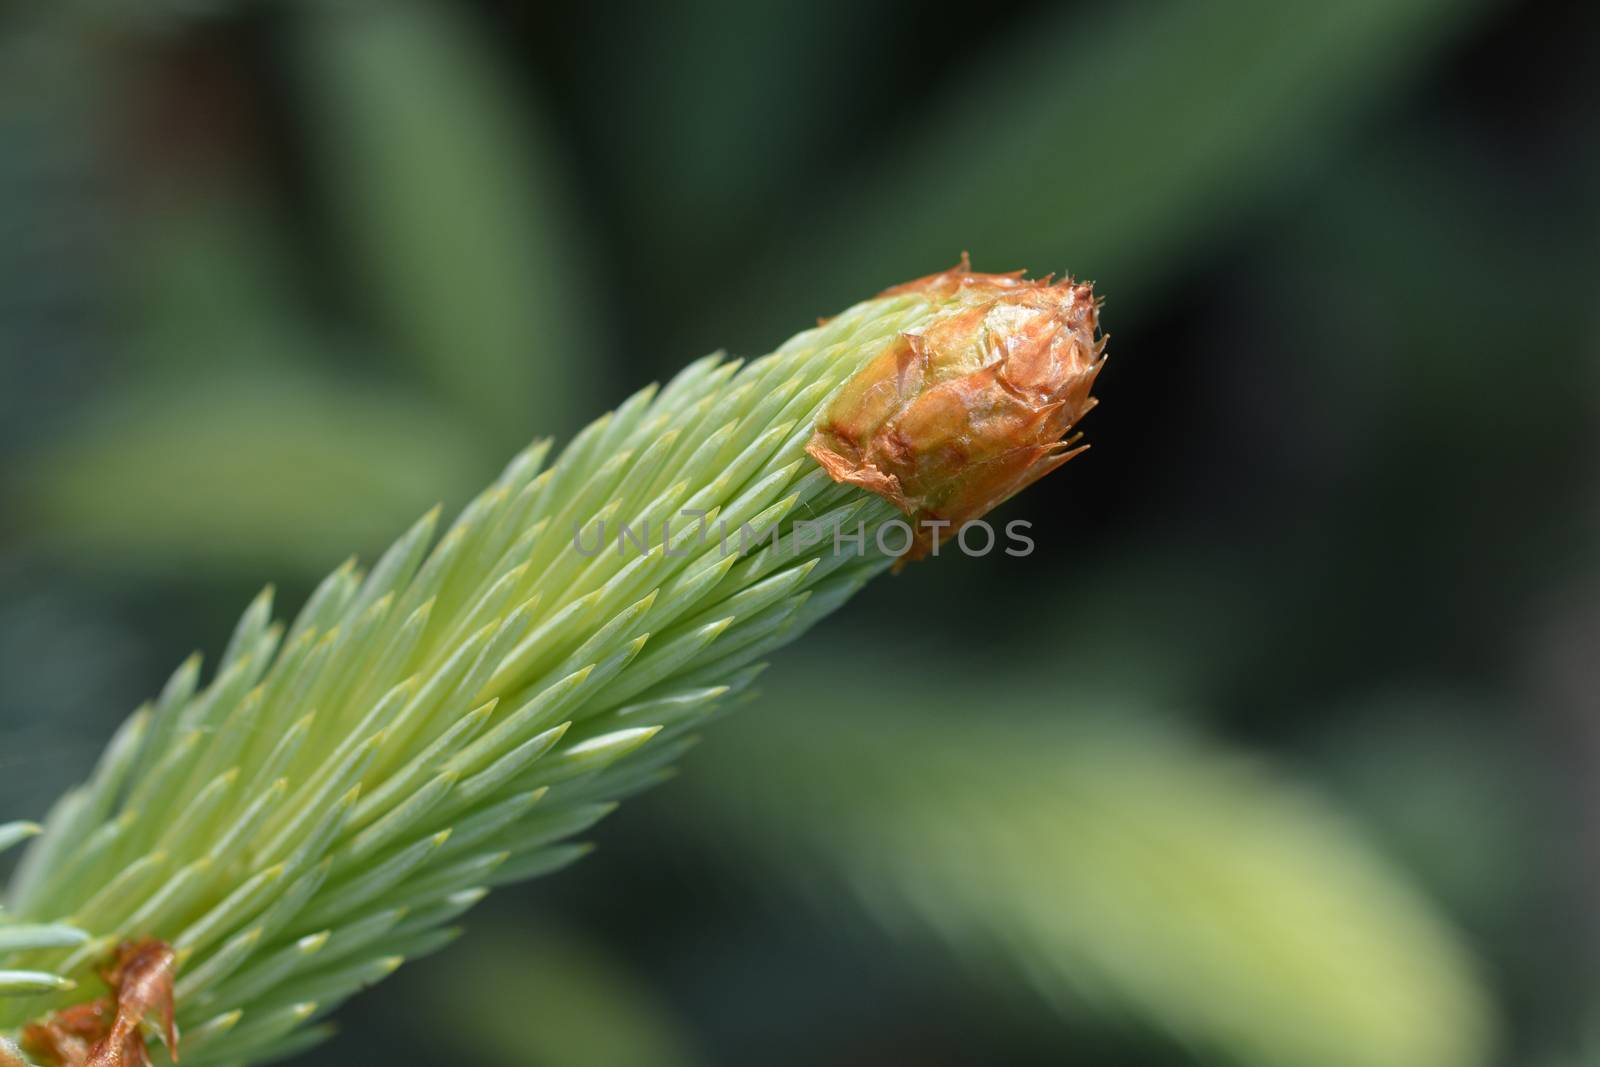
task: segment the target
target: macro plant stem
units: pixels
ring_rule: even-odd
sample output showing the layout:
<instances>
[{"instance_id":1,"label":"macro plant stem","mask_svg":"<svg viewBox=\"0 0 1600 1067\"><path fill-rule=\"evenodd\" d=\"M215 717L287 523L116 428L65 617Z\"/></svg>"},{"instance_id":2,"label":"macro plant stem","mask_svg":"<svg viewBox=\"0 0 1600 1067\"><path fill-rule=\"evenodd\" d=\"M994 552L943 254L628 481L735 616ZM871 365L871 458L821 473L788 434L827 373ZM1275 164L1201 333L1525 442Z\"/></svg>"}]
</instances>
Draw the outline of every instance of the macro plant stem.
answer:
<instances>
[{"instance_id":1,"label":"macro plant stem","mask_svg":"<svg viewBox=\"0 0 1600 1067\"><path fill-rule=\"evenodd\" d=\"M438 509L427 513L365 573L352 560L330 573L287 627L275 620L270 587L248 606L205 685L198 656L183 662L159 695L120 727L88 781L57 802L14 873L0 918L0 1040L0 1056L60 1065L129 1063L170 1052L166 1015L174 1002L184 1064L244 1063L291 1053L323 1037L326 1028L310 1026L355 992L452 939L451 923L494 886L558 870L586 851L572 841L628 796L660 780L710 715L753 681L766 654L801 634L903 554L926 554L918 523L971 521L1072 454L1061 438L1086 410L1101 356L1089 287L970 273L964 265L862 302L746 366L714 355L691 364L662 389L646 388L588 426L549 464L549 441L522 451L437 539ZM18 843L37 826L0 826L0 847ZM893 523L910 528L917 540L879 537Z\"/></svg>"}]
</instances>

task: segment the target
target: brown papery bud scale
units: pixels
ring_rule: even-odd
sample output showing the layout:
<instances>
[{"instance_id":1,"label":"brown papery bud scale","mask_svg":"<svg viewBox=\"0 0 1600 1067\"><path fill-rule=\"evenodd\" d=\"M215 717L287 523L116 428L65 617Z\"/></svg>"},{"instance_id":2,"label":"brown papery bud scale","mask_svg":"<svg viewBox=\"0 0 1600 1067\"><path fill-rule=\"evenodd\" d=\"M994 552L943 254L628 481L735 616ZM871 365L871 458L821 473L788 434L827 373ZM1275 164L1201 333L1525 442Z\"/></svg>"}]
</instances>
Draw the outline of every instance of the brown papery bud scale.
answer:
<instances>
[{"instance_id":1,"label":"brown papery bud scale","mask_svg":"<svg viewBox=\"0 0 1600 1067\"><path fill-rule=\"evenodd\" d=\"M918 537L909 558L925 555L930 539L922 520L945 520L956 528L979 517L1086 449L1070 431L1096 403L1089 390L1103 364L1104 338L1097 337L1099 307L1089 283L1025 279L1021 273L988 274L972 272L965 254L957 267L886 290L883 296L924 295L939 309L929 323L896 336L840 390L817 427L806 451L838 482L856 485L885 497L915 520Z\"/></svg>"}]
</instances>

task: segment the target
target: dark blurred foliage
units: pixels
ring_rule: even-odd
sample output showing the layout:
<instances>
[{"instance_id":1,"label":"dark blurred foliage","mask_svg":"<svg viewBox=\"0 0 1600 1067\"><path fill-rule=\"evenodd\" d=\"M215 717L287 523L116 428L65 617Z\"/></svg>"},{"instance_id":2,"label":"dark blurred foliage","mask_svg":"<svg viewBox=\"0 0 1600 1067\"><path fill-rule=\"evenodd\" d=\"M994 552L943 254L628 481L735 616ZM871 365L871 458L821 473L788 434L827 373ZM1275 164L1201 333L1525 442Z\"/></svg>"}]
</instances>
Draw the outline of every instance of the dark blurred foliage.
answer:
<instances>
[{"instance_id":1,"label":"dark blurred foliage","mask_svg":"<svg viewBox=\"0 0 1600 1067\"><path fill-rule=\"evenodd\" d=\"M465 943L352 1006L323 1062L1169 1065L1217 1060L1170 1036L1199 987L1137 1012L1068 1010L1029 965L977 967L920 924L892 933L828 884L853 880L849 859L791 861L821 824L729 829L764 801L717 787L767 760L851 810L824 733L807 747L766 726L829 711L879 729L896 766L968 744L958 724L980 720L1027 749L1064 743L1050 729L1142 708L1221 749L1246 750L1341 814L1477 958L1504 1064L1583 1063L1596 998L1600 840L1600 596L1595 449L1600 314L1589 292L1600 246L1599 14L1592 7L1413 0L956 6L822 2L568 5L81 1L12 4L0 26L0 814L32 817L87 768L108 730L196 644L212 655L256 586L275 579L290 606L349 551L373 552L436 498L458 505L528 436L571 431L633 387L715 347L757 355L819 316L970 252L980 270L1068 271L1097 280L1112 341L1086 455L1000 513L1034 522L1033 557L947 558L874 585L768 679L767 695L712 731L677 783L628 805L600 829L601 851L562 876L496 896L473 916ZM968 789L1023 773L974 759Z\"/></svg>"}]
</instances>

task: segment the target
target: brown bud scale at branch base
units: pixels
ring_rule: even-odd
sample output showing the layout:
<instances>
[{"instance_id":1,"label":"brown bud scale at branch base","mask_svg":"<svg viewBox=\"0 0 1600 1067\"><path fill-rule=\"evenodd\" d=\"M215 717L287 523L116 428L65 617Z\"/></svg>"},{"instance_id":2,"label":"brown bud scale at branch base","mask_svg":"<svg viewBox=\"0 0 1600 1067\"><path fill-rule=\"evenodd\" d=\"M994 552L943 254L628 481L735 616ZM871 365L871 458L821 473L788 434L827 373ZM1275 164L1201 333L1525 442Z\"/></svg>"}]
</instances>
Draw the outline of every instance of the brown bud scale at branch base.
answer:
<instances>
[{"instance_id":1,"label":"brown bud scale at branch base","mask_svg":"<svg viewBox=\"0 0 1600 1067\"><path fill-rule=\"evenodd\" d=\"M122 944L101 977L114 994L58 1012L45 1022L27 1027L22 1033L24 1048L47 1059L52 1067L148 1067L152 1063L142 1029L146 1016L157 1015L170 1059L176 1064L179 1058L173 987L176 955L171 947L155 938Z\"/></svg>"}]
</instances>

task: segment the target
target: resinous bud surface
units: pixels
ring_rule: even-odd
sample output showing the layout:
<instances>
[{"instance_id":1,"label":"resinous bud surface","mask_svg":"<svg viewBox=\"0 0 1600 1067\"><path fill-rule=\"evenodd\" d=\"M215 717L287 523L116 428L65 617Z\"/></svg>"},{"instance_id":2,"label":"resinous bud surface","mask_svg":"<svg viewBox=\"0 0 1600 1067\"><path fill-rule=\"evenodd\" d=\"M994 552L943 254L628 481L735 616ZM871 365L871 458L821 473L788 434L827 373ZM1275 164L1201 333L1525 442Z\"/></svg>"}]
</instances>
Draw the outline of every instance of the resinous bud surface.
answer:
<instances>
[{"instance_id":1,"label":"resinous bud surface","mask_svg":"<svg viewBox=\"0 0 1600 1067\"><path fill-rule=\"evenodd\" d=\"M889 289L882 296L922 295L940 309L930 322L897 335L841 389L821 419L806 451L837 481L856 485L887 498L918 523L913 558L926 553L929 537L920 520L944 520L957 527L980 516L1084 450L1069 432L1096 403L1089 393L1103 362L1104 338L1098 338L1098 306L1090 284L972 272L965 257L957 267Z\"/></svg>"}]
</instances>

